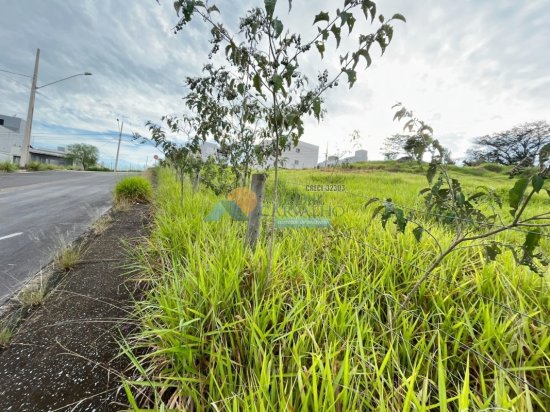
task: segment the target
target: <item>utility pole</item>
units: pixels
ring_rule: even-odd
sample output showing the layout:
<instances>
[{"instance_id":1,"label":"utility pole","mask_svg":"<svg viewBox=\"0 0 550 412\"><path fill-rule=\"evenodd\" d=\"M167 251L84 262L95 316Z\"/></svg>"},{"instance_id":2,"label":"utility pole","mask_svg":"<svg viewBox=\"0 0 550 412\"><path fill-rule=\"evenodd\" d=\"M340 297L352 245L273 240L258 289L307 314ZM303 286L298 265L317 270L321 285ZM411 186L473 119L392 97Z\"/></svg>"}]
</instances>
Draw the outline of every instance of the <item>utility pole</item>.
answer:
<instances>
[{"instance_id":1,"label":"utility pole","mask_svg":"<svg viewBox=\"0 0 550 412\"><path fill-rule=\"evenodd\" d=\"M31 132L32 128L32 123L34 108L35 96L37 88L37 82L39 62L40 50L41 49L37 49L36 56L34 71L32 81L31 92L29 101L28 110L24 135L21 149L20 166L25 167L29 161L30 155L29 151L30 147Z\"/></svg>"},{"instance_id":2,"label":"utility pole","mask_svg":"<svg viewBox=\"0 0 550 412\"><path fill-rule=\"evenodd\" d=\"M120 125L118 117L117 119L117 123L119 126L119 137L116 155L115 163L114 172L117 172L118 170L118 163L119 153L121 141L123 126L123 121Z\"/></svg>"}]
</instances>

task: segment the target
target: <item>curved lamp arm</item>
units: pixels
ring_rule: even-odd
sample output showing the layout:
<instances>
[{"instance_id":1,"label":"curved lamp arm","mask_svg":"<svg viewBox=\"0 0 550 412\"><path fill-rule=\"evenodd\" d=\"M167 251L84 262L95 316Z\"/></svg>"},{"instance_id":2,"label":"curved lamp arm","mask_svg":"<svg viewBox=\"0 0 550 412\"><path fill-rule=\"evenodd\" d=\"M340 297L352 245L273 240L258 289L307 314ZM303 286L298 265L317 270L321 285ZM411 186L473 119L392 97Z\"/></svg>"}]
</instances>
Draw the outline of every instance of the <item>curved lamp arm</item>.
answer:
<instances>
[{"instance_id":1,"label":"curved lamp arm","mask_svg":"<svg viewBox=\"0 0 550 412\"><path fill-rule=\"evenodd\" d=\"M34 89L38 89L57 83L74 77L81 76L89 76L93 74L89 72L85 72L85 73L76 74L59 80L47 84L40 86L38 86Z\"/></svg>"}]
</instances>

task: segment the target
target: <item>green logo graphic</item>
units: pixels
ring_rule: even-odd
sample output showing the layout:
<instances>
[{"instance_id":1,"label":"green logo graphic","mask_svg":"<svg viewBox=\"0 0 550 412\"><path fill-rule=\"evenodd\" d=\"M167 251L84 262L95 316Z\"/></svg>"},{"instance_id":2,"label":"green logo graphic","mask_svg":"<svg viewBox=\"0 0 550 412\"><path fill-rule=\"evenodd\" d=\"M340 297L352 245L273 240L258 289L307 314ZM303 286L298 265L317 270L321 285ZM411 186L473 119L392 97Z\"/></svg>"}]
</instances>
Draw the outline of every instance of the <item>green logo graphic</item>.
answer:
<instances>
[{"instance_id":1,"label":"green logo graphic","mask_svg":"<svg viewBox=\"0 0 550 412\"><path fill-rule=\"evenodd\" d=\"M242 221L247 221L248 219L247 215L242 211L235 201L229 200L220 200L214 207L210 213L203 219L207 222L219 221L222 219L223 215L227 213L233 220Z\"/></svg>"},{"instance_id":2,"label":"green logo graphic","mask_svg":"<svg viewBox=\"0 0 550 412\"><path fill-rule=\"evenodd\" d=\"M208 222L220 221L225 214L228 214L233 220L240 221L247 221L249 215L256 206L257 202L256 196L253 192L246 188L240 188L233 189L229 194L227 200L222 200L217 203L209 214L203 219Z\"/></svg>"}]
</instances>

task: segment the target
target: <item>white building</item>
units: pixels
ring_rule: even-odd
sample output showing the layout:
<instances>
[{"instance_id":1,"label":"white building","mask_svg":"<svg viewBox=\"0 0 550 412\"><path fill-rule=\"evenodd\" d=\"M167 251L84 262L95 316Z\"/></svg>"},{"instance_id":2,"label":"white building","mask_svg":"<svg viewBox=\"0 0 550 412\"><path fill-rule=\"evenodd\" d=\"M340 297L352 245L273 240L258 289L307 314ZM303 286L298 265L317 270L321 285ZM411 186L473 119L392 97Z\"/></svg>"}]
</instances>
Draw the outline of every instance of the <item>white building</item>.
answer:
<instances>
[{"instance_id":1,"label":"white building","mask_svg":"<svg viewBox=\"0 0 550 412\"><path fill-rule=\"evenodd\" d=\"M327 160L323 161L318 164L319 167L327 167L344 164L350 164L360 162L364 162L368 161L368 151L362 149L360 150L356 150L354 155L340 159L338 156L328 156Z\"/></svg>"},{"instance_id":2,"label":"white building","mask_svg":"<svg viewBox=\"0 0 550 412\"><path fill-rule=\"evenodd\" d=\"M10 162L15 164L19 164L21 156L21 151L26 124L26 122L18 117L2 115L0 113L0 162ZM67 165L65 148L61 147L56 150L40 149L32 147L29 148L30 162L37 162L56 165Z\"/></svg>"},{"instance_id":3,"label":"white building","mask_svg":"<svg viewBox=\"0 0 550 412\"><path fill-rule=\"evenodd\" d=\"M368 151L366 150L360 149L362 150L356 150L354 155L343 159L340 161L343 163L352 164L350 163L364 162L368 161Z\"/></svg>"},{"instance_id":4,"label":"white building","mask_svg":"<svg viewBox=\"0 0 550 412\"><path fill-rule=\"evenodd\" d=\"M319 154L319 147L315 145L303 141L299 141L297 146L283 151L280 156L280 164L283 168L290 169L308 169L315 168L317 165ZM270 158L266 164L273 168L274 158Z\"/></svg>"},{"instance_id":5,"label":"white building","mask_svg":"<svg viewBox=\"0 0 550 412\"><path fill-rule=\"evenodd\" d=\"M0 162L4 162L6 161L18 164L21 156L21 149L26 122L19 118L11 116L0 115Z\"/></svg>"},{"instance_id":6,"label":"white building","mask_svg":"<svg viewBox=\"0 0 550 412\"><path fill-rule=\"evenodd\" d=\"M206 161L209 157L215 157L217 156L218 144L206 141L201 144L200 148L201 158Z\"/></svg>"}]
</instances>

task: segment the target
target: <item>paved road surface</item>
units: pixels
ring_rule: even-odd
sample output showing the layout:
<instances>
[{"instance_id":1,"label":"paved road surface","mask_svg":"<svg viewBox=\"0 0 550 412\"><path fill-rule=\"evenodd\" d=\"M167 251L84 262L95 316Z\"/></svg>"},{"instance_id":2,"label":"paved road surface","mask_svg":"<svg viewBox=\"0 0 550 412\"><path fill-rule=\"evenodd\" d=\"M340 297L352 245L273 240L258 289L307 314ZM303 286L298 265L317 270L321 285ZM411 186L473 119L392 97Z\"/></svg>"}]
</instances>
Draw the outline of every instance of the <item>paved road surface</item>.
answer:
<instances>
[{"instance_id":1,"label":"paved road surface","mask_svg":"<svg viewBox=\"0 0 550 412\"><path fill-rule=\"evenodd\" d=\"M54 171L47 172L0 174L0 303L51 260L56 250L62 242L70 242L84 232L96 218L107 210L111 204L112 190L118 178L114 173L100 172L73 172Z\"/></svg>"}]
</instances>

